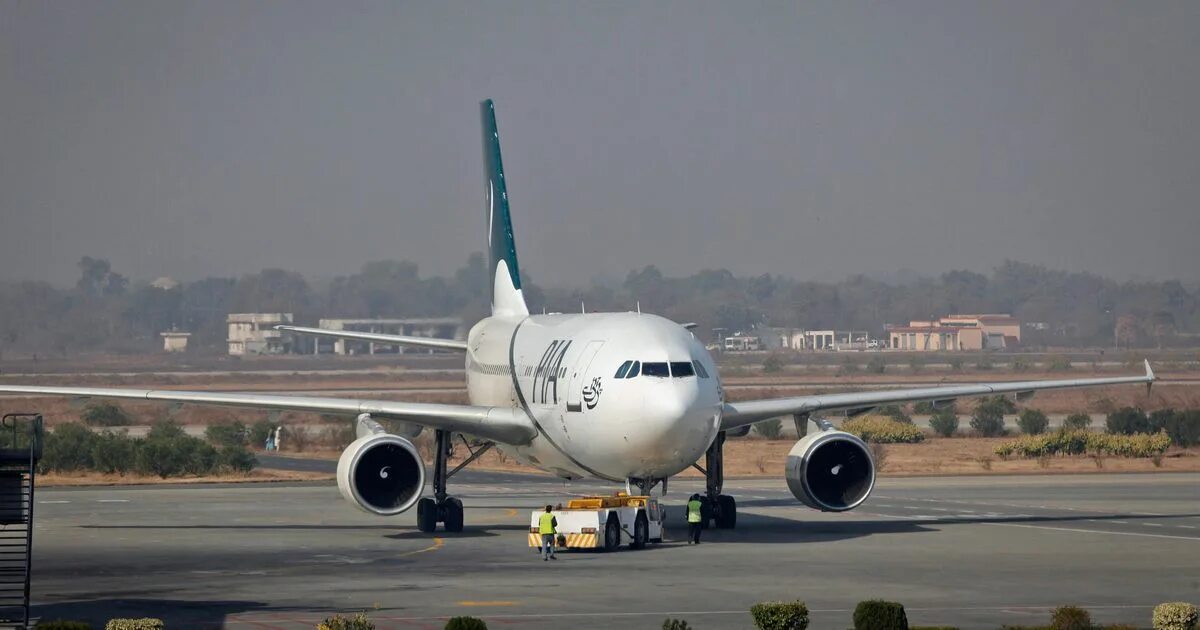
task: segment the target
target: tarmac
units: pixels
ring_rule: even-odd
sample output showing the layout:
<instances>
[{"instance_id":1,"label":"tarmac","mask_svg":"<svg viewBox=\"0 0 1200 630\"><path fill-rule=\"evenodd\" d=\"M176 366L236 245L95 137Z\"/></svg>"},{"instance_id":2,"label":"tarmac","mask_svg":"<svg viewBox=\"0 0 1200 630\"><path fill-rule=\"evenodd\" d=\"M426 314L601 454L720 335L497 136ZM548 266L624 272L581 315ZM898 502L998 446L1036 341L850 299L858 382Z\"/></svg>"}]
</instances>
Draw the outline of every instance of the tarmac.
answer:
<instances>
[{"instance_id":1,"label":"tarmac","mask_svg":"<svg viewBox=\"0 0 1200 630\"><path fill-rule=\"evenodd\" d=\"M429 535L416 531L413 511L392 519L369 516L344 503L332 483L106 487L37 490L33 592L35 614L43 618L87 619L99 623L113 616L161 616L170 628L311 628L328 615L366 610L379 628L443 628L447 616L470 615L486 618L491 628L660 628L665 617L686 619L693 628L750 628L749 606L763 600L804 600L811 610L811 628L849 628L853 606L862 599L883 598L903 602L913 624L981 628L1046 623L1051 607L1070 603L1088 607L1096 621L1149 626L1152 606L1163 601L1200 601L1200 473L884 478L862 509L840 514L817 513L796 503L781 479L735 479L725 486L740 502L737 530L708 530L698 548L683 543L682 504L700 480L670 484L667 542L640 551L560 552L558 561L544 562L525 543L530 511L572 496L617 490L601 482L567 483L544 476L467 471L451 479L451 491L466 504L466 532ZM297 465L330 467L330 461Z\"/></svg>"}]
</instances>

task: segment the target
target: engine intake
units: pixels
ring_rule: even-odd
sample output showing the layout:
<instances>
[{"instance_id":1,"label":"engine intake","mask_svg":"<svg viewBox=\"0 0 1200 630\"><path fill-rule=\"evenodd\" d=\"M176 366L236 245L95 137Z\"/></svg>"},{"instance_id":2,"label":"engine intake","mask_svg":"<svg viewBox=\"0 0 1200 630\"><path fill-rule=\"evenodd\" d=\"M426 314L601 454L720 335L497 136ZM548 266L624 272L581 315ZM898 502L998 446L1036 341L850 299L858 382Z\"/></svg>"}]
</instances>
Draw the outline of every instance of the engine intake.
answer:
<instances>
[{"instance_id":1,"label":"engine intake","mask_svg":"<svg viewBox=\"0 0 1200 630\"><path fill-rule=\"evenodd\" d=\"M386 516L399 514L411 508L421 496L425 481L424 465L415 446L405 438L385 433L378 433L359 438L345 449L339 459L337 473L339 490L346 500L369 513Z\"/></svg>"},{"instance_id":2,"label":"engine intake","mask_svg":"<svg viewBox=\"0 0 1200 630\"><path fill-rule=\"evenodd\" d=\"M866 443L856 436L842 431L829 430L810 435L797 442L788 454L785 475L789 488L795 497L807 506L823 511L839 512L853 509L865 501L873 489L875 478L874 462Z\"/></svg>"}]
</instances>

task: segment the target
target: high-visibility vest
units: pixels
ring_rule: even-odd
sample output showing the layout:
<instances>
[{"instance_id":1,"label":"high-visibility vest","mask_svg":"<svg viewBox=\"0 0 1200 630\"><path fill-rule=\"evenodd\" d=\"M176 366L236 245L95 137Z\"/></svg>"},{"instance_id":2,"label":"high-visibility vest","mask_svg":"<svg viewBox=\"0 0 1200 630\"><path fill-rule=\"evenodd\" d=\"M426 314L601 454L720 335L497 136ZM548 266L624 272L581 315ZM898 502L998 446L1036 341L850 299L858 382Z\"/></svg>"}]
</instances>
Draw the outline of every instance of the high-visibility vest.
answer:
<instances>
[{"instance_id":1,"label":"high-visibility vest","mask_svg":"<svg viewBox=\"0 0 1200 630\"><path fill-rule=\"evenodd\" d=\"M543 513L539 519L539 532L543 535L552 535L556 533L554 522L555 518L553 514L549 513Z\"/></svg>"},{"instance_id":2,"label":"high-visibility vest","mask_svg":"<svg viewBox=\"0 0 1200 630\"><path fill-rule=\"evenodd\" d=\"M688 523L700 523L702 519L701 513L702 505L699 500L692 500L687 503L688 515Z\"/></svg>"}]
</instances>

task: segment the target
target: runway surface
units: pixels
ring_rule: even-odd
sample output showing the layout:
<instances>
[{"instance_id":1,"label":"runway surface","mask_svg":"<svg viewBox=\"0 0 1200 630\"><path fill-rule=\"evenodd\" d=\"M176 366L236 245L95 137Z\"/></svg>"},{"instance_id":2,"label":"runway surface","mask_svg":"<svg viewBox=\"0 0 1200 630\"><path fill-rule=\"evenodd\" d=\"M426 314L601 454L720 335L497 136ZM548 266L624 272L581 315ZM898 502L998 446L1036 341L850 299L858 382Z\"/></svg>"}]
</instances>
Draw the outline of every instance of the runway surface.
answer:
<instances>
[{"instance_id":1,"label":"runway surface","mask_svg":"<svg viewBox=\"0 0 1200 630\"><path fill-rule=\"evenodd\" d=\"M1152 606L1163 601L1200 601L1200 474L957 477L883 479L865 508L845 514L821 514L797 505L781 480L733 480L726 485L741 505L737 531L707 531L703 546L682 544L681 504L699 482L672 482L669 503L673 520L666 543L645 550L611 553L562 553L556 562L544 562L525 546L529 510L575 495L616 489L598 482L563 483L546 477L466 471L452 480L452 491L466 503L467 531L457 535L424 535L415 530L415 513L385 520L357 512L343 502L332 484L46 489L37 491L33 596L41 617L103 620L113 616L160 616L172 627L309 628L331 613L366 610L381 628L441 628L449 615L485 616L492 628L659 628L665 617L683 618L698 629L751 627L747 610L756 601L802 598L812 610L812 628L849 628L850 612L857 601L878 596L903 602L913 624L985 628L1046 622L1049 608L1063 604L1083 604L1098 621L1148 625Z\"/></svg>"}]
</instances>

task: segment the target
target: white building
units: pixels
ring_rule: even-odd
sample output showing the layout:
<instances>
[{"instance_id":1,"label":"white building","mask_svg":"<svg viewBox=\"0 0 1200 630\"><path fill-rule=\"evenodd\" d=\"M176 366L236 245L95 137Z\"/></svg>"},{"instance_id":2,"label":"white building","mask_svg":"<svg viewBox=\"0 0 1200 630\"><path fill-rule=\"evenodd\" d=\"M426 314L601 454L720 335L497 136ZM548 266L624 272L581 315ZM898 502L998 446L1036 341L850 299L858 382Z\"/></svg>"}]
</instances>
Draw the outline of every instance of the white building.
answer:
<instances>
[{"instance_id":1,"label":"white building","mask_svg":"<svg viewBox=\"0 0 1200 630\"><path fill-rule=\"evenodd\" d=\"M281 324L291 324L293 320L293 313L232 313L227 316L228 332L227 340L228 346L228 354L238 356L253 354L280 354L292 352L292 343L290 335L274 330L274 326Z\"/></svg>"},{"instance_id":2,"label":"white building","mask_svg":"<svg viewBox=\"0 0 1200 630\"><path fill-rule=\"evenodd\" d=\"M321 319L318 326L324 329L408 336L419 336L449 339L461 339L465 334L462 320L458 318L404 318L400 319ZM430 350L418 350L401 346L343 339L332 339L315 338L314 354L332 352L339 355L417 352L430 352Z\"/></svg>"},{"instance_id":3,"label":"white building","mask_svg":"<svg viewBox=\"0 0 1200 630\"><path fill-rule=\"evenodd\" d=\"M186 352L191 333L185 332L170 331L159 333L163 339L164 343L164 351L170 353L179 353Z\"/></svg>"}]
</instances>

